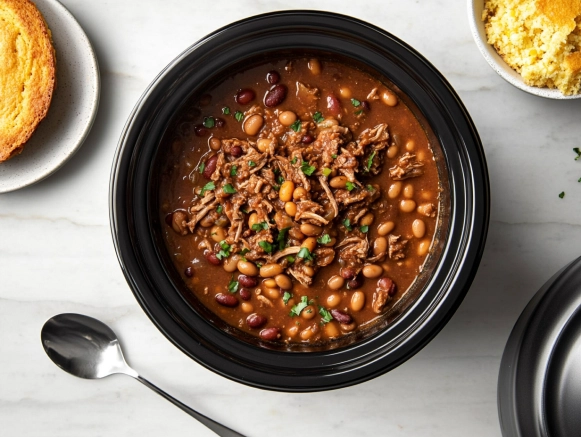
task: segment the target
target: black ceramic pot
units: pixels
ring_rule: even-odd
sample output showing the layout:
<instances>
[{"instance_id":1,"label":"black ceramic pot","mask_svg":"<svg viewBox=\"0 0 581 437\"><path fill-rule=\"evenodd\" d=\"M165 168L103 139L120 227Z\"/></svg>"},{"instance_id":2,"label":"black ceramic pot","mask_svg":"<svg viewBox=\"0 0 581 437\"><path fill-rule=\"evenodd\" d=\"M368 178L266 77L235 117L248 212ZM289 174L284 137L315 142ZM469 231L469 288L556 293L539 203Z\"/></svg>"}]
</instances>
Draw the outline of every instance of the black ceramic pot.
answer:
<instances>
[{"instance_id":1,"label":"black ceramic pot","mask_svg":"<svg viewBox=\"0 0 581 437\"><path fill-rule=\"evenodd\" d=\"M111 186L111 226L119 261L129 284L142 308L161 331L182 351L207 368L236 381L262 388L286 391L315 391L348 386L377 376L399 365L416 353L434 337L451 317L469 288L481 258L489 220L489 185L484 154L475 128L465 108L449 84L431 64L413 49L387 32L353 18L324 12L302 11L285 11L248 18L220 29L193 45L169 64L151 84L134 109L122 134L113 166ZM163 134L181 107L213 83L245 65L290 53L311 53L324 58L341 59L369 71L396 91L424 126L433 146L443 190L437 237L423 273L414 290L395 312L371 329L328 346L291 351L262 343L224 325L201 306L184 297L184 285L169 260L161 236L158 199L158 172Z\"/></svg>"}]
</instances>

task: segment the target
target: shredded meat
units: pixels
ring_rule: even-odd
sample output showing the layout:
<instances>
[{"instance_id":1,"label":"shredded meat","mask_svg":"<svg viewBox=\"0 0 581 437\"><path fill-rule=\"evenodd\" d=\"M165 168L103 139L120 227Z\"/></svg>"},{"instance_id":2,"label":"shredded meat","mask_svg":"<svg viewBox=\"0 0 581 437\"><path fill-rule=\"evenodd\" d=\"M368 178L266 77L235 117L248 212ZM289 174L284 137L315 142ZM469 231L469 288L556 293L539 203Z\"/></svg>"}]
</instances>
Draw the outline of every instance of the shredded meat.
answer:
<instances>
[{"instance_id":1,"label":"shredded meat","mask_svg":"<svg viewBox=\"0 0 581 437\"><path fill-rule=\"evenodd\" d=\"M372 308L375 313L380 314L383 310L386 304L392 297L395 293L396 284L389 278L384 278L378 282L377 287L374 293L372 301Z\"/></svg>"},{"instance_id":2,"label":"shredded meat","mask_svg":"<svg viewBox=\"0 0 581 437\"><path fill-rule=\"evenodd\" d=\"M389 173L392 180L404 180L409 178L421 176L423 173L423 163L416 160L416 155L406 152L398 161L397 165L389 169Z\"/></svg>"},{"instance_id":3,"label":"shredded meat","mask_svg":"<svg viewBox=\"0 0 581 437\"><path fill-rule=\"evenodd\" d=\"M409 240L405 240L399 241L402 236L396 236L391 233L388 237L388 246L389 244L388 254L389 258L395 260L399 260L405 258L405 254L404 251Z\"/></svg>"}]
</instances>

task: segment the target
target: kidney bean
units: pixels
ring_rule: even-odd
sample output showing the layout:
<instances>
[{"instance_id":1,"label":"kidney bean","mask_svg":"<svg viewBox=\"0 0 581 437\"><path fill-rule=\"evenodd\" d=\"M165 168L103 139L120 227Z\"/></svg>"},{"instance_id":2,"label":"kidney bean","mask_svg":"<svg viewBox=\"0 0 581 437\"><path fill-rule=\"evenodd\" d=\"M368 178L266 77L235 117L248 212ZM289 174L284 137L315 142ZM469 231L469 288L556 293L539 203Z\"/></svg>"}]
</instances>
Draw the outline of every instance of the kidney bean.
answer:
<instances>
[{"instance_id":1,"label":"kidney bean","mask_svg":"<svg viewBox=\"0 0 581 437\"><path fill-rule=\"evenodd\" d=\"M265 340L272 341L277 340L280 336L280 329L275 327L269 327L271 328L266 328L261 330L259 334L260 337Z\"/></svg>"},{"instance_id":2,"label":"kidney bean","mask_svg":"<svg viewBox=\"0 0 581 437\"><path fill-rule=\"evenodd\" d=\"M337 98L334 94L329 94L327 97L327 108L330 113L335 116L337 116L341 114L341 110L342 110L340 101Z\"/></svg>"},{"instance_id":3,"label":"kidney bean","mask_svg":"<svg viewBox=\"0 0 581 437\"><path fill-rule=\"evenodd\" d=\"M334 319L338 321L341 324L349 325L352 321L352 317L348 314L336 309L331 309L330 312Z\"/></svg>"},{"instance_id":4,"label":"kidney bean","mask_svg":"<svg viewBox=\"0 0 581 437\"><path fill-rule=\"evenodd\" d=\"M249 89L243 89L238 91L236 95L235 100L238 104L245 105L251 102L255 97L255 93L253 90Z\"/></svg>"},{"instance_id":5,"label":"kidney bean","mask_svg":"<svg viewBox=\"0 0 581 437\"><path fill-rule=\"evenodd\" d=\"M204 178L209 179L210 179L216 168L218 157L218 155L214 155L207 159L205 163L205 167L203 173Z\"/></svg>"},{"instance_id":6,"label":"kidney bean","mask_svg":"<svg viewBox=\"0 0 581 437\"><path fill-rule=\"evenodd\" d=\"M226 122L223 118L215 117L215 126L219 128L223 127L226 123Z\"/></svg>"},{"instance_id":7,"label":"kidney bean","mask_svg":"<svg viewBox=\"0 0 581 437\"><path fill-rule=\"evenodd\" d=\"M250 276L244 275L239 275L238 278L239 283L244 287L253 287L257 286L258 282L259 281L255 278Z\"/></svg>"},{"instance_id":8,"label":"kidney bean","mask_svg":"<svg viewBox=\"0 0 581 437\"><path fill-rule=\"evenodd\" d=\"M287 86L279 84L271 88L266 94L264 98L264 104L268 107L274 107L279 105L285 100L287 92Z\"/></svg>"},{"instance_id":9,"label":"kidney bean","mask_svg":"<svg viewBox=\"0 0 581 437\"><path fill-rule=\"evenodd\" d=\"M238 305L238 301L235 296L234 296L230 294L219 293L215 296L215 300L220 304L224 306L230 307L234 307Z\"/></svg>"},{"instance_id":10,"label":"kidney bean","mask_svg":"<svg viewBox=\"0 0 581 437\"><path fill-rule=\"evenodd\" d=\"M251 299L251 291L246 288L241 288L239 292L241 299L247 301Z\"/></svg>"},{"instance_id":11,"label":"kidney bean","mask_svg":"<svg viewBox=\"0 0 581 437\"><path fill-rule=\"evenodd\" d=\"M347 288L351 290L360 288L363 284L363 280L361 276L362 275L358 275L354 277L347 283Z\"/></svg>"},{"instance_id":12,"label":"kidney bean","mask_svg":"<svg viewBox=\"0 0 581 437\"><path fill-rule=\"evenodd\" d=\"M307 134L302 137L301 142L305 144L309 144L313 142L314 141L314 137L312 135L308 134Z\"/></svg>"},{"instance_id":13,"label":"kidney bean","mask_svg":"<svg viewBox=\"0 0 581 437\"><path fill-rule=\"evenodd\" d=\"M209 131L208 130L207 128L200 124L194 126L194 131L196 135L200 137L205 136L207 135Z\"/></svg>"},{"instance_id":14,"label":"kidney bean","mask_svg":"<svg viewBox=\"0 0 581 437\"><path fill-rule=\"evenodd\" d=\"M230 154L235 157L240 157L243 153L243 149L239 146L233 146L230 151Z\"/></svg>"},{"instance_id":15,"label":"kidney bean","mask_svg":"<svg viewBox=\"0 0 581 437\"><path fill-rule=\"evenodd\" d=\"M392 297L397 293L396 285L393 280L387 277L382 277L384 278L379 279L377 284L378 288L380 288L388 291L388 295Z\"/></svg>"},{"instance_id":16,"label":"kidney bean","mask_svg":"<svg viewBox=\"0 0 581 437\"><path fill-rule=\"evenodd\" d=\"M213 252L210 251L205 254L206 259L212 264L216 265L220 265L221 263L221 261L219 260L214 252Z\"/></svg>"},{"instance_id":17,"label":"kidney bean","mask_svg":"<svg viewBox=\"0 0 581 437\"><path fill-rule=\"evenodd\" d=\"M362 101L361 104L364 110L369 111L371 109L370 105L368 101Z\"/></svg>"},{"instance_id":18,"label":"kidney bean","mask_svg":"<svg viewBox=\"0 0 581 437\"><path fill-rule=\"evenodd\" d=\"M190 266L188 266L184 271L185 276L190 278L194 276L194 271L192 267Z\"/></svg>"},{"instance_id":19,"label":"kidney bean","mask_svg":"<svg viewBox=\"0 0 581 437\"><path fill-rule=\"evenodd\" d=\"M353 269L349 268L342 268L340 272L341 277L345 279L352 279L355 275L355 273Z\"/></svg>"},{"instance_id":20,"label":"kidney bean","mask_svg":"<svg viewBox=\"0 0 581 437\"><path fill-rule=\"evenodd\" d=\"M254 313L252 314L251 314L246 318L246 322L249 327L255 329L260 327L267 323L267 319L264 316Z\"/></svg>"},{"instance_id":21,"label":"kidney bean","mask_svg":"<svg viewBox=\"0 0 581 437\"><path fill-rule=\"evenodd\" d=\"M273 70L274 71L271 71L267 74L266 79L269 84L277 84L280 80L280 76L278 72Z\"/></svg>"}]
</instances>

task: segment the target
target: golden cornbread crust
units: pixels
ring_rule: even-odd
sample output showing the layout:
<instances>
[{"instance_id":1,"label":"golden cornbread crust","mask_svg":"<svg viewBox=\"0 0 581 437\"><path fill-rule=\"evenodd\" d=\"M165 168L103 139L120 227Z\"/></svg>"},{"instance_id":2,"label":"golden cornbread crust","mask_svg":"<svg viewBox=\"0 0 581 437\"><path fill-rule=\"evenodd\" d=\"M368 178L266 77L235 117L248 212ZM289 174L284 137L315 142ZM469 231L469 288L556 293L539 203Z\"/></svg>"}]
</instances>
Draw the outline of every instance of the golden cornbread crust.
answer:
<instances>
[{"instance_id":1,"label":"golden cornbread crust","mask_svg":"<svg viewBox=\"0 0 581 437\"><path fill-rule=\"evenodd\" d=\"M488 43L492 44L508 65L521 74L525 82L530 86L556 88L566 95L578 94L581 90L581 0L486 0L482 18L485 23Z\"/></svg>"},{"instance_id":2,"label":"golden cornbread crust","mask_svg":"<svg viewBox=\"0 0 581 437\"><path fill-rule=\"evenodd\" d=\"M0 0L0 162L5 161L21 152L24 146L48 111L55 86L55 53L52 45L50 32L42 16L34 4L27 0Z\"/></svg>"}]
</instances>

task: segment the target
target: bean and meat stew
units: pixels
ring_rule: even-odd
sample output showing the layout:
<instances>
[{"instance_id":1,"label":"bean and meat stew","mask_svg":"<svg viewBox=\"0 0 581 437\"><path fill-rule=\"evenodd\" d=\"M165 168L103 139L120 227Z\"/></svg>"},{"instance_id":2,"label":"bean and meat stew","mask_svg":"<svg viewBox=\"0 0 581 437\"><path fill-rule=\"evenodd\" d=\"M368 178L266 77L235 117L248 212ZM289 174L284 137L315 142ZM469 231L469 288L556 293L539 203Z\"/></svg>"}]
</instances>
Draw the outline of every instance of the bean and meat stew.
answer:
<instances>
[{"instance_id":1,"label":"bean and meat stew","mask_svg":"<svg viewBox=\"0 0 581 437\"><path fill-rule=\"evenodd\" d=\"M438 218L440 191L438 173L427 135L408 107L386 85L367 73L343 63L316 59L292 58L253 66L224 80L181 113L169 137L169 157L160 188L164 238L172 260L192 294L226 323L267 341L293 343L323 343L359 331L379 320L405 293L417 277L431 248Z\"/></svg>"}]
</instances>

